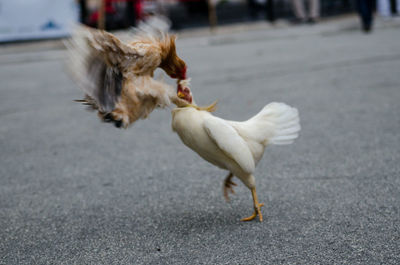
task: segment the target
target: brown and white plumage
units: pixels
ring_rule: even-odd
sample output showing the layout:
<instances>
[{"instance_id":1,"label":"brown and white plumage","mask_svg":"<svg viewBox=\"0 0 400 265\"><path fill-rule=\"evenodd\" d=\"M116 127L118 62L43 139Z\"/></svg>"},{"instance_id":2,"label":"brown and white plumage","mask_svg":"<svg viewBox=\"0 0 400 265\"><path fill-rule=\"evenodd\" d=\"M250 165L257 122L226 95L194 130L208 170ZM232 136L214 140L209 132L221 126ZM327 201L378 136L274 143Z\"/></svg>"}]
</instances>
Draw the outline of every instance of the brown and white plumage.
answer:
<instances>
[{"instance_id":1,"label":"brown and white plumage","mask_svg":"<svg viewBox=\"0 0 400 265\"><path fill-rule=\"evenodd\" d=\"M145 118L157 107L164 107L170 105L170 99L174 94L173 89L166 84L153 79L153 74L157 67L162 68L170 77L185 79L186 65L176 54L175 43L175 36L161 33L157 34L151 34L143 32L136 34L132 42L124 43L112 34L101 30L91 29L80 25L71 39L67 44L69 51L69 68L72 75L86 94L85 99L79 101L91 106L98 111L101 118L106 121L114 121L117 127L126 127L139 119Z\"/></svg>"}]
</instances>

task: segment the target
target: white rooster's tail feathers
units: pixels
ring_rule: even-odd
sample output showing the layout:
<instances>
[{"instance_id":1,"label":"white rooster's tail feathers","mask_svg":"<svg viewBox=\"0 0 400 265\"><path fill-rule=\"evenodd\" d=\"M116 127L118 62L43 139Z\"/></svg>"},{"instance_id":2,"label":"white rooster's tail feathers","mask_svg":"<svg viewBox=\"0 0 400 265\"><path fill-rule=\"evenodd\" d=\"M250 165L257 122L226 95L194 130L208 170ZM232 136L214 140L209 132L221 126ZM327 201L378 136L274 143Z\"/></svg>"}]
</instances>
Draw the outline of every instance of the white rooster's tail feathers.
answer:
<instances>
[{"instance_id":1,"label":"white rooster's tail feathers","mask_svg":"<svg viewBox=\"0 0 400 265\"><path fill-rule=\"evenodd\" d=\"M263 114L264 112L269 113L270 122L274 124L274 134L271 138L266 141L271 144L284 145L293 143L296 138L298 138L299 132L301 129L300 125L299 120L298 110L283 103L277 103L273 102L264 107L260 114Z\"/></svg>"},{"instance_id":2,"label":"white rooster's tail feathers","mask_svg":"<svg viewBox=\"0 0 400 265\"><path fill-rule=\"evenodd\" d=\"M282 103L273 102L265 106L260 112L250 119L244 122L233 122L232 125L238 130L239 134L244 135L248 138L261 143L264 145L271 144L281 145L290 144L298 137L300 129L299 117L297 109Z\"/></svg>"}]
</instances>

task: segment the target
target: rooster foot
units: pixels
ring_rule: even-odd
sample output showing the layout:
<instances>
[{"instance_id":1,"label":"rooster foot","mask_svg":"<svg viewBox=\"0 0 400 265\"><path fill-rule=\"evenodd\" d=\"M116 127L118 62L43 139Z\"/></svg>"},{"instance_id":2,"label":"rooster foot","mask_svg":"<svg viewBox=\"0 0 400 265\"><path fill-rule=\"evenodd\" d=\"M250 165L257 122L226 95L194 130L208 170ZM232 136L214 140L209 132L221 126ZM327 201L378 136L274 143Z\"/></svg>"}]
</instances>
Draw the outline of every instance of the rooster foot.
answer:
<instances>
[{"instance_id":1,"label":"rooster foot","mask_svg":"<svg viewBox=\"0 0 400 265\"><path fill-rule=\"evenodd\" d=\"M233 186L237 186L237 184L232 181L233 174L231 173L230 172L224 181L223 190L223 194L227 202L229 202L229 192L232 192L230 193L235 194L234 189L233 191Z\"/></svg>"},{"instance_id":2,"label":"rooster foot","mask_svg":"<svg viewBox=\"0 0 400 265\"><path fill-rule=\"evenodd\" d=\"M263 217L261 211L261 207L264 206L264 203L261 203L259 204L258 205L254 207L254 212L251 216L241 219L241 221L250 221L256 218L258 214L260 222L264 221L263 220Z\"/></svg>"},{"instance_id":3,"label":"rooster foot","mask_svg":"<svg viewBox=\"0 0 400 265\"><path fill-rule=\"evenodd\" d=\"M100 113L104 122L108 122L113 123L115 127L120 128L122 127L125 128L128 126L127 117L124 116L122 112L121 114L118 110L114 110L113 112L109 113L104 113L106 114Z\"/></svg>"},{"instance_id":4,"label":"rooster foot","mask_svg":"<svg viewBox=\"0 0 400 265\"><path fill-rule=\"evenodd\" d=\"M258 200L255 188L251 188L252 195L253 199L254 207L254 212L251 216L241 219L241 221L250 221L256 218L258 214L259 218L260 223L261 222L263 221L263 217L261 211L261 207L264 206L264 203L259 203Z\"/></svg>"}]
</instances>

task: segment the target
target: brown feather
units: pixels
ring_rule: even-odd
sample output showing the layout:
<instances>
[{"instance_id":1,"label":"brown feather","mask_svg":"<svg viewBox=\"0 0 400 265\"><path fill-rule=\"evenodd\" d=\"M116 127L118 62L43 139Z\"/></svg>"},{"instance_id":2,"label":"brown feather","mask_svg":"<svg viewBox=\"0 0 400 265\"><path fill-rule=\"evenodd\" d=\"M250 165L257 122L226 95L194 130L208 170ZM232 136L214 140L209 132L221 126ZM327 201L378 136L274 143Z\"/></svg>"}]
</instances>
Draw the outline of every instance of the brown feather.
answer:
<instances>
[{"instance_id":1,"label":"brown feather","mask_svg":"<svg viewBox=\"0 0 400 265\"><path fill-rule=\"evenodd\" d=\"M70 66L71 72L86 95L81 102L98 111L102 121L112 121L123 127L127 127L138 119L146 118L155 108L168 106L170 102L170 96L174 94L172 88L165 84L154 80L152 77L155 69L161 65L168 75L186 64L176 55L175 44L175 37L164 33L159 36L140 34L136 36L132 43L124 43L110 33L85 27L79 27L71 41L68 43L71 61ZM172 63L176 66L168 65Z\"/></svg>"}]
</instances>

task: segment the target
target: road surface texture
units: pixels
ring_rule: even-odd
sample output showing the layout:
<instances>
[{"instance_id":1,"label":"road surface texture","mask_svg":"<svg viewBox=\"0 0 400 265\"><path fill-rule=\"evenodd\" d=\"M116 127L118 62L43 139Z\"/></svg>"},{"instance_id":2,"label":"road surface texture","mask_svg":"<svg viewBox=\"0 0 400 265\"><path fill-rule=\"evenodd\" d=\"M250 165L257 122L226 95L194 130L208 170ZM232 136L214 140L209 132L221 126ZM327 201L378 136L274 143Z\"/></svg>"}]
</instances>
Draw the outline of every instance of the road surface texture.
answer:
<instances>
[{"instance_id":1,"label":"road surface texture","mask_svg":"<svg viewBox=\"0 0 400 265\"><path fill-rule=\"evenodd\" d=\"M39 48L26 44L0 47L0 264L369 264L400 264L400 44L399 23L379 21L373 33L367 35L360 32L357 18L351 18L329 21L312 26L255 26L226 28L213 35L183 33L178 45L179 53L188 63L194 97L200 106L219 100L217 115L227 119L244 120L255 114L266 104L273 101L285 102L299 109L302 127L301 137L291 146L270 146L256 170L257 189L260 201L266 203L263 208L264 222L239 222L253 212L250 192L240 182L229 204L222 197L222 183L227 173L209 164L181 143L170 127L170 109L155 111L148 120L140 121L126 131L100 122L94 113L85 111L84 107L72 101L82 97L82 93L64 72L65 49L39 42Z\"/></svg>"}]
</instances>

